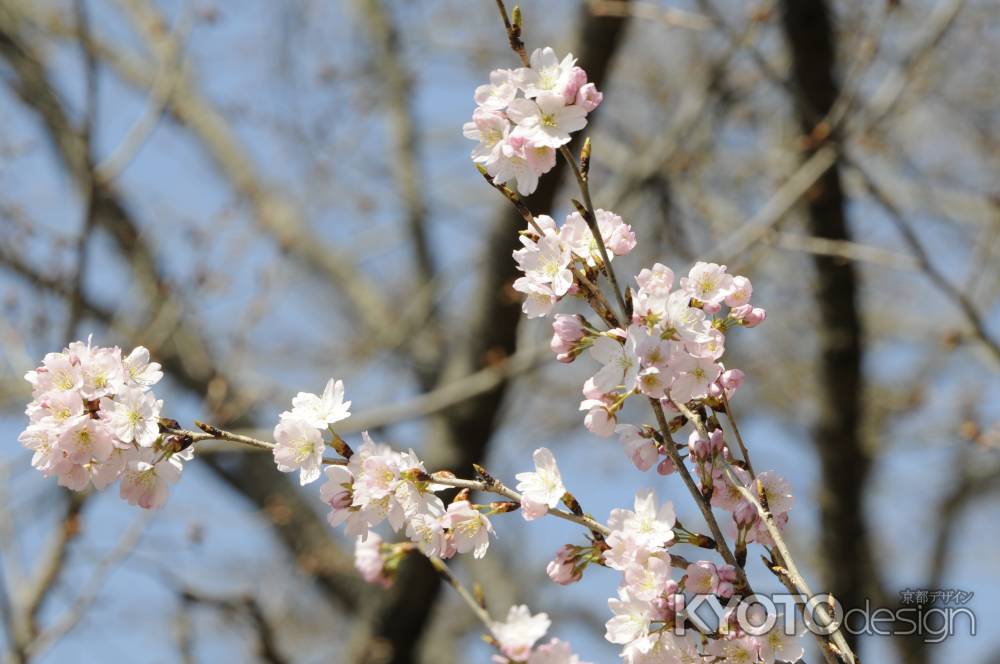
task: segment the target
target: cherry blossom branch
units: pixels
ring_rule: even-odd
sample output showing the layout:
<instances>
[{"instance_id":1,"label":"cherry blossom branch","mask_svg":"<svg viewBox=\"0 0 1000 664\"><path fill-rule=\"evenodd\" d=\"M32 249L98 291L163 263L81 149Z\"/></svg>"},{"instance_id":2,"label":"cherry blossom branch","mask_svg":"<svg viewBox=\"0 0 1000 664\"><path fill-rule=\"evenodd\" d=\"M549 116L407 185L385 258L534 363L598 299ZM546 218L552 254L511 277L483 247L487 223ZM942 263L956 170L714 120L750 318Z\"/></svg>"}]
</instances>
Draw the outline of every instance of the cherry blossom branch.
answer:
<instances>
[{"instance_id":1,"label":"cherry blossom branch","mask_svg":"<svg viewBox=\"0 0 1000 664\"><path fill-rule=\"evenodd\" d=\"M486 479L482 480L469 480L457 478L440 472L429 475L430 480L436 483L452 487L492 493L507 498L520 504L523 495L508 487L500 481L492 477L481 468L476 468ZM585 514L577 514L557 508L550 508L547 513L564 520L579 524L602 538L608 536L611 532L608 527Z\"/></svg>"},{"instance_id":2,"label":"cherry blossom branch","mask_svg":"<svg viewBox=\"0 0 1000 664\"><path fill-rule=\"evenodd\" d=\"M210 440L217 440L233 442L273 453L276 443L224 430L212 425L195 420L195 424L203 431L197 432L176 427L160 425L164 434L179 437L181 446L185 447L200 442ZM322 463L326 465L346 465L347 459L323 458ZM334 434L334 449L346 444L338 435Z\"/></svg>"},{"instance_id":3,"label":"cherry blossom branch","mask_svg":"<svg viewBox=\"0 0 1000 664\"><path fill-rule=\"evenodd\" d=\"M760 480L756 480L757 495L747 489L735 474L731 465L723 460L722 469L727 479L745 500L751 503L764 523L774 543L769 552L777 565L767 566L789 589L803 597L809 598L813 597L813 593L796 565L767 504L767 499ZM839 661L853 664L858 660L838 627L831 635L823 635L814 633L828 662L835 664ZM823 627L833 624L833 618L822 603L816 603L816 611Z\"/></svg>"},{"instance_id":4,"label":"cherry blossom branch","mask_svg":"<svg viewBox=\"0 0 1000 664\"><path fill-rule=\"evenodd\" d=\"M628 310L615 274L605 242L598 226L589 186L588 173L579 166L567 147L563 145L558 149L560 154L573 171L584 200L581 207L577 201L573 201L578 208L592 233L603 262L603 267L610 281L616 299L622 311L623 317L628 318ZM588 137L585 142L581 158L588 164L590 157L590 142Z\"/></svg>"},{"instance_id":5,"label":"cherry blossom branch","mask_svg":"<svg viewBox=\"0 0 1000 664\"><path fill-rule=\"evenodd\" d=\"M740 431L735 418L732 412L732 408L725 390L722 390L722 399L725 409L726 416L731 425L741 451L744 462L751 477L755 479L756 475L751 462L749 452Z\"/></svg>"},{"instance_id":6,"label":"cherry blossom branch","mask_svg":"<svg viewBox=\"0 0 1000 664\"><path fill-rule=\"evenodd\" d=\"M677 446L670 433L669 425L659 400L650 398L650 404L665 442L664 448L677 471L680 475L698 507L716 542L717 549L727 564L734 566L739 572L741 576L741 582L745 588L750 589L749 583L743 570L729 546L710 505L695 483L688 469L680 458Z\"/></svg>"}]
</instances>

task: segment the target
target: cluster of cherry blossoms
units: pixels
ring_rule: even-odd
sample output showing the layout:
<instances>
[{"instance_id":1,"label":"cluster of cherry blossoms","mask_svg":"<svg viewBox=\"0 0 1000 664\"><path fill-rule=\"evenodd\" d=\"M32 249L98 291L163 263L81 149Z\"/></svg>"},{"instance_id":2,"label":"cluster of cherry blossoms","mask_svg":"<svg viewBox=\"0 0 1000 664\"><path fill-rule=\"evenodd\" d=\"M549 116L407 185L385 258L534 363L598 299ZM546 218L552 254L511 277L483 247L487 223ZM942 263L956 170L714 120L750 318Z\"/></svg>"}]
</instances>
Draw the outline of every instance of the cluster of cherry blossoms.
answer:
<instances>
[{"instance_id":1,"label":"cluster of cherry blossoms","mask_svg":"<svg viewBox=\"0 0 1000 664\"><path fill-rule=\"evenodd\" d=\"M529 319L548 315L558 301L569 295L584 294L579 281L603 264L602 254L593 233L580 212L572 212L561 227L549 215L538 215L520 236L523 247L513 252L519 270L525 274L514 282L513 289L526 295L521 309ZM636 238L629 225L614 213L599 209L595 213L597 227L601 235L609 260L629 253L636 245ZM575 336L578 330L565 330L567 336Z\"/></svg>"},{"instance_id":2,"label":"cluster of cherry blossoms","mask_svg":"<svg viewBox=\"0 0 1000 664\"><path fill-rule=\"evenodd\" d=\"M664 408L676 410L675 404L704 399L720 402L724 395L727 399L742 383L743 374L738 369L727 370L720 360L725 350L725 333L733 327L754 327L765 319L765 310L750 305L751 283L746 277L728 275L724 265L698 262L674 291L674 272L660 263L641 271L635 278L638 286L632 298L632 315L627 328L617 327L601 332L579 315L557 314L553 323L552 348L562 362L573 362L585 349L602 367L584 384L581 410L586 411L585 424L591 432L604 437L619 433L623 445L637 467L646 471L657 460L656 445L650 434L630 425L617 426L617 414L629 397L638 395L661 400Z\"/></svg>"},{"instance_id":3,"label":"cluster of cherry blossoms","mask_svg":"<svg viewBox=\"0 0 1000 664\"><path fill-rule=\"evenodd\" d=\"M576 60L570 53L560 60L552 48L546 47L532 52L530 66L516 69L497 69L490 73L490 83L477 87L474 97L477 104L472 120L464 125L464 136L480 143L472 152L473 159L482 166L498 185L514 181L517 191L524 196L532 193L538 186L539 177L553 168L556 161L556 150L571 140L571 134L584 128L587 123L587 115L601 103L603 96L592 83L588 82L586 72L576 65Z\"/></svg>"},{"instance_id":4,"label":"cluster of cherry blossoms","mask_svg":"<svg viewBox=\"0 0 1000 664\"><path fill-rule=\"evenodd\" d=\"M162 404L150 390L163 376L159 363L151 362L148 350L140 345L124 358L119 347L98 347L77 340L59 353L48 353L39 367L24 376L32 386L32 400L25 409L30 422L18 438L23 446L33 451L32 465L46 477L57 476L59 485L80 492L92 484L99 491L120 479L120 496L131 504L146 508L158 508L165 502L169 489L179 478L185 461L191 459L191 451L178 438L161 435L159 419Z\"/></svg>"},{"instance_id":5,"label":"cluster of cherry blossoms","mask_svg":"<svg viewBox=\"0 0 1000 664\"><path fill-rule=\"evenodd\" d=\"M424 555L447 559L458 553L472 552L475 558L482 558L488 549L493 528L487 514L488 506L473 505L468 499L456 499L446 506L435 492L449 488L432 481L421 462L412 451L400 453L383 444L376 444L366 432L361 447L353 452L345 465L331 465L325 470L326 480L321 487L321 498L332 508L328 518L334 527L343 524L348 535L357 539L359 551L371 551L373 547L367 544L371 529L384 521L396 532L403 531ZM382 543L376 540L375 548Z\"/></svg>"}]
</instances>

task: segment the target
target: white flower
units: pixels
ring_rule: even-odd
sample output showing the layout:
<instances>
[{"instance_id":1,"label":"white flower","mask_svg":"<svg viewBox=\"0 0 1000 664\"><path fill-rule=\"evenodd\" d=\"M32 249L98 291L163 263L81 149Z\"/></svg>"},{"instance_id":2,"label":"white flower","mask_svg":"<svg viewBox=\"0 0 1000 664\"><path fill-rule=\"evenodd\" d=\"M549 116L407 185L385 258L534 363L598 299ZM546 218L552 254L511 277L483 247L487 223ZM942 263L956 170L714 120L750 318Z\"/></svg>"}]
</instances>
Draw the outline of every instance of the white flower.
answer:
<instances>
[{"instance_id":1,"label":"white flower","mask_svg":"<svg viewBox=\"0 0 1000 664\"><path fill-rule=\"evenodd\" d=\"M559 238L553 235L547 235L535 243L513 253L520 269L525 272L526 276L537 284L547 284L557 298L566 294L573 284L573 274L569 267L572 257L568 249L560 242Z\"/></svg>"},{"instance_id":2,"label":"white flower","mask_svg":"<svg viewBox=\"0 0 1000 664\"><path fill-rule=\"evenodd\" d=\"M726 273L726 266L713 263L697 262L690 270L688 276L680 280L681 288L687 291L691 296L704 303L711 304L719 304L731 293L733 286L733 277Z\"/></svg>"},{"instance_id":3,"label":"white flower","mask_svg":"<svg viewBox=\"0 0 1000 664\"><path fill-rule=\"evenodd\" d=\"M637 335L630 330L623 344L619 339L604 335L595 338L590 349L591 356L604 366L593 377L593 383L596 389L602 392L607 393L619 388L630 390L634 388L640 367L640 362L636 353Z\"/></svg>"},{"instance_id":4,"label":"white flower","mask_svg":"<svg viewBox=\"0 0 1000 664\"><path fill-rule=\"evenodd\" d=\"M92 459L102 462L108 459L112 453L114 446L110 432L104 422L87 417L81 418L61 434L59 438L59 447L67 454L70 461L75 464L88 464Z\"/></svg>"},{"instance_id":5,"label":"white flower","mask_svg":"<svg viewBox=\"0 0 1000 664\"><path fill-rule=\"evenodd\" d=\"M540 173L529 160L526 150L528 141L523 137L515 136L506 136L497 146L497 151L491 160L485 163L488 174L493 177L494 184L505 184L514 180L518 194L525 196L529 195L534 192L538 185Z\"/></svg>"},{"instance_id":6,"label":"white flower","mask_svg":"<svg viewBox=\"0 0 1000 664\"><path fill-rule=\"evenodd\" d=\"M545 94L556 94L564 88L567 81L577 60L569 53L560 61L551 46L534 50L529 59L530 67L517 69L514 73L517 84L524 90L525 96L530 98Z\"/></svg>"},{"instance_id":7,"label":"white flower","mask_svg":"<svg viewBox=\"0 0 1000 664\"><path fill-rule=\"evenodd\" d=\"M104 398L101 402L102 414L108 413L109 418L108 423L113 434L123 443L134 442L143 447L151 447L159 437L158 419L163 402L156 400L154 395L139 388L125 388L112 399Z\"/></svg>"},{"instance_id":8,"label":"white flower","mask_svg":"<svg viewBox=\"0 0 1000 664\"><path fill-rule=\"evenodd\" d=\"M382 552L383 539L373 532L367 539L358 537L355 542L355 566L367 583L377 583L386 588L391 586L392 578L386 574L385 565L385 559Z\"/></svg>"},{"instance_id":9,"label":"white flower","mask_svg":"<svg viewBox=\"0 0 1000 664\"><path fill-rule=\"evenodd\" d=\"M344 401L344 386L342 381L331 378L327 383L321 396L310 393L300 392L292 400L293 409L290 414L293 418L301 420L320 430L324 429L329 425L345 419L350 416L351 401ZM286 417L287 413L281 416Z\"/></svg>"},{"instance_id":10,"label":"white flower","mask_svg":"<svg viewBox=\"0 0 1000 664\"><path fill-rule=\"evenodd\" d=\"M616 427L615 431L619 436L619 440L623 447L626 454L639 471L646 471L653 467L659 457L659 452L656 442L650 437L644 436L642 430L632 424L621 424Z\"/></svg>"},{"instance_id":11,"label":"white flower","mask_svg":"<svg viewBox=\"0 0 1000 664\"><path fill-rule=\"evenodd\" d=\"M478 559L484 557L489 545L489 536L493 531L490 521L467 501L454 501L449 505L447 511L447 519L456 549L458 553L474 552L474 557Z\"/></svg>"},{"instance_id":12,"label":"white flower","mask_svg":"<svg viewBox=\"0 0 1000 664\"><path fill-rule=\"evenodd\" d=\"M133 457L127 464L121 476L120 496L132 505L137 505L145 509L157 509L165 503L170 487L180 478L182 462L174 456L154 464L158 453L152 450L135 451Z\"/></svg>"},{"instance_id":13,"label":"white flower","mask_svg":"<svg viewBox=\"0 0 1000 664\"><path fill-rule=\"evenodd\" d=\"M674 273L670 268L660 263L655 263L652 268L643 268L636 277L636 281L641 289L651 294L666 296L669 295L674 283Z\"/></svg>"},{"instance_id":14,"label":"white flower","mask_svg":"<svg viewBox=\"0 0 1000 664\"><path fill-rule=\"evenodd\" d=\"M513 289L526 295L525 299L522 304L522 310L528 319L546 316L551 311L558 299L548 285L540 284L528 277L519 277L513 284Z\"/></svg>"},{"instance_id":15,"label":"white flower","mask_svg":"<svg viewBox=\"0 0 1000 664\"><path fill-rule=\"evenodd\" d=\"M527 521L543 514L548 510L540 510L541 514L532 507L543 506L547 508L554 508L566 493L556 461L550 450L544 447L534 450L533 457L536 468L536 472L526 472L515 475L518 481L517 490L522 492L522 501L523 515Z\"/></svg>"},{"instance_id":16,"label":"white flower","mask_svg":"<svg viewBox=\"0 0 1000 664\"><path fill-rule=\"evenodd\" d=\"M501 144L508 135L511 126L508 120L500 114L482 109L475 109L472 121L463 125L463 133L466 138L478 141L479 145L473 149L471 155L474 161L488 167L500 159Z\"/></svg>"},{"instance_id":17,"label":"white flower","mask_svg":"<svg viewBox=\"0 0 1000 664\"><path fill-rule=\"evenodd\" d=\"M714 362L712 358L695 357L681 352L672 364L672 369L676 372L674 380L670 388L670 397L679 402L686 402L692 399L704 398L708 393L710 387L722 373L722 366Z\"/></svg>"},{"instance_id":18,"label":"white flower","mask_svg":"<svg viewBox=\"0 0 1000 664\"><path fill-rule=\"evenodd\" d=\"M670 577L670 567L669 556L662 554L666 559L659 556L649 556L643 564L633 563L626 568L624 576L625 587L630 597L649 602L664 593L666 582Z\"/></svg>"},{"instance_id":19,"label":"white flower","mask_svg":"<svg viewBox=\"0 0 1000 664\"><path fill-rule=\"evenodd\" d=\"M652 548L659 548L669 545L674 539L673 529L676 519L672 504L668 501L658 508L655 491L647 489L636 492L633 511L617 508L612 510L608 524L612 531L612 537L619 532L635 537L639 544Z\"/></svg>"},{"instance_id":20,"label":"white flower","mask_svg":"<svg viewBox=\"0 0 1000 664\"><path fill-rule=\"evenodd\" d=\"M291 472L300 468L300 484L305 485L318 479L322 471L322 460L325 449L325 443L319 430L310 423L295 417L284 417L274 429L276 445L273 449L273 454L278 470L282 472Z\"/></svg>"},{"instance_id":21,"label":"white flower","mask_svg":"<svg viewBox=\"0 0 1000 664\"><path fill-rule=\"evenodd\" d=\"M498 642L502 653L509 658L516 660L523 660L527 658L533 646L547 631L552 622L544 612L532 616L527 606L523 605L517 605L510 608L505 622L495 622L490 629Z\"/></svg>"},{"instance_id":22,"label":"white flower","mask_svg":"<svg viewBox=\"0 0 1000 664\"><path fill-rule=\"evenodd\" d=\"M587 125L586 111L578 106L567 106L561 95L545 94L533 99L516 99L508 106L507 115L516 125L515 134L527 138L536 145L553 148L558 148L570 142L572 133L582 129Z\"/></svg>"},{"instance_id":23,"label":"white flower","mask_svg":"<svg viewBox=\"0 0 1000 664\"><path fill-rule=\"evenodd\" d=\"M489 111L502 111L513 101L517 93L517 87L514 77L514 72L507 69L495 69L490 74L490 83L477 87L474 94L474 99L479 106Z\"/></svg>"},{"instance_id":24,"label":"white flower","mask_svg":"<svg viewBox=\"0 0 1000 664\"><path fill-rule=\"evenodd\" d=\"M81 369L83 377L83 385L80 389L81 396L89 401L116 394L124 385L125 376L120 349L116 348L98 348L93 350L81 365Z\"/></svg>"},{"instance_id":25,"label":"white flower","mask_svg":"<svg viewBox=\"0 0 1000 664\"><path fill-rule=\"evenodd\" d=\"M150 353L144 346L138 346L123 361L126 384L136 386L149 387L160 381L163 376L160 363L150 362Z\"/></svg>"},{"instance_id":26,"label":"white flower","mask_svg":"<svg viewBox=\"0 0 1000 664\"><path fill-rule=\"evenodd\" d=\"M605 637L609 642L619 644L628 644L647 636L651 620L651 603L631 597L626 589L619 589L619 599L612 598L608 600L609 607L615 615L606 624L606 632Z\"/></svg>"}]
</instances>

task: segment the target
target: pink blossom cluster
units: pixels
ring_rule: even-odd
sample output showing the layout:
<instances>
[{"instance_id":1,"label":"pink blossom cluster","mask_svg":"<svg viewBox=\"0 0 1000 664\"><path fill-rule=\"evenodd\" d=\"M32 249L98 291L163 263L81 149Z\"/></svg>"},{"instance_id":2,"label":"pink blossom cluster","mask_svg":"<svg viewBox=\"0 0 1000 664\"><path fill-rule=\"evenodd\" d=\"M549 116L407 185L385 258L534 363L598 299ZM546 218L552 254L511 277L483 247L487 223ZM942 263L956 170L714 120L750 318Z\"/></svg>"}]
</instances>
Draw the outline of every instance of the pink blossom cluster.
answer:
<instances>
[{"instance_id":1,"label":"pink blossom cluster","mask_svg":"<svg viewBox=\"0 0 1000 664\"><path fill-rule=\"evenodd\" d=\"M592 270L603 265L602 254L586 221L578 211L567 216L563 225L559 227L551 216L538 215L520 237L523 247L512 252L518 268L525 275L514 282L513 289L526 295L521 309L529 319L548 315L556 303L565 296L580 293L580 285L576 280L574 270ZM636 238L629 225L618 215L599 208L595 212L596 222L609 259L628 254L636 245ZM577 329L571 325L564 332L567 338L563 343L572 344L568 337L583 334L583 321ZM558 353L567 353L572 349L554 345L553 349Z\"/></svg>"},{"instance_id":2,"label":"pink blossom cluster","mask_svg":"<svg viewBox=\"0 0 1000 664\"><path fill-rule=\"evenodd\" d=\"M423 553L447 559L458 553L472 552L475 558L482 558L488 549L493 528L487 514L488 506L475 505L466 499L453 500L448 506L434 493L448 487L432 482L422 463L412 451L402 453L394 451L387 445L375 443L365 431L362 444L345 465L332 465L325 470L326 480L321 487L321 499L330 506L329 522L334 526L344 525L348 535L366 543L371 529L386 520L395 532L403 531Z\"/></svg>"},{"instance_id":3,"label":"pink blossom cluster","mask_svg":"<svg viewBox=\"0 0 1000 664\"><path fill-rule=\"evenodd\" d=\"M91 485L100 491L120 479L120 496L131 504L149 509L162 506L172 485L179 479L184 461L191 458L191 448L183 450L175 438L161 435L159 421L163 401L157 400L151 389L163 376L159 363L151 362L148 350L140 346L124 357L119 347L96 347L77 340L59 353L48 353L39 367L27 373L24 378L32 385L32 400L25 409L30 423L18 438L23 446L33 451L32 465L46 477L56 476L60 485L79 492Z\"/></svg>"},{"instance_id":4,"label":"pink blossom cluster","mask_svg":"<svg viewBox=\"0 0 1000 664\"><path fill-rule=\"evenodd\" d=\"M754 327L765 318L765 310L750 306L751 284L745 277L728 275L724 265L699 262L694 265L675 291L673 270L661 264L643 270L635 277L638 287L633 298L632 318L628 327L598 332L584 322L564 317L555 319L552 347L572 360L585 349L602 366L583 386L584 399L579 409L586 411L585 424L592 433L605 437L617 432L625 451L640 470L649 470L658 459L657 446L650 432L630 425L617 425L617 414L629 397L639 395L660 400L665 408L676 410L674 403L727 398L742 384L743 374L738 369L728 370L720 361L725 349L725 333L733 327ZM660 470L667 474L670 464Z\"/></svg>"},{"instance_id":5,"label":"pink blossom cluster","mask_svg":"<svg viewBox=\"0 0 1000 664\"><path fill-rule=\"evenodd\" d=\"M474 95L477 105L472 120L463 126L464 136L479 142L471 157L486 170L497 185L514 181L517 191L524 196L532 193L538 186L539 177L553 168L556 161L555 150L571 141L571 134L584 128L587 123L587 115L601 103L603 96L587 78L586 72L576 65L576 60L570 53L560 60L551 47L535 50L530 57L530 66L516 69L496 69L490 73L490 82L477 88Z\"/></svg>"}]
</instances>

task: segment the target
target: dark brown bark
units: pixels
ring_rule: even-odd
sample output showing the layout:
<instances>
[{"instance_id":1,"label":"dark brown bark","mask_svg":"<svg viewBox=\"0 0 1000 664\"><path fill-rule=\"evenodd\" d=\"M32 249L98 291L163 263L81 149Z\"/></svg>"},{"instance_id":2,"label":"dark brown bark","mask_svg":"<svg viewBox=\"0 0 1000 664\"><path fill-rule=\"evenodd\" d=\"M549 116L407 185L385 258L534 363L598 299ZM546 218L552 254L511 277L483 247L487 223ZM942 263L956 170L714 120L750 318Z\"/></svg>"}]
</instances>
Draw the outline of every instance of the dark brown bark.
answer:
<instances>
[{"instance_id":1,"label":"dark brown bark","mask_svg":"<svg viewBox=\"0 0 1000 664\"><path fill-rule=\"evenodd\" d=\"M820 315L817 367L820 401L813 434L822 466L820 505L822 523L820 543L825 585L847 608L863 606L865 593L869 586L869 557L867 531L863 510L864 490L871 462L862 436L864 412L863 331L858 302L858 278L853 262L827 256L815 256L815 296ZM829 111L840 91L836 75L836 41L831 8L825 0L783 0L782 5L782 26L791 51L793 84L798 93L797 112L803 134L811 136L818 120ZM834 165L817 183L808 199L807 212L809 229L814 236L838 240L851 240L839 165ZM857 644L846 634L853 649Z\"/></svg>"}]
</instances>

